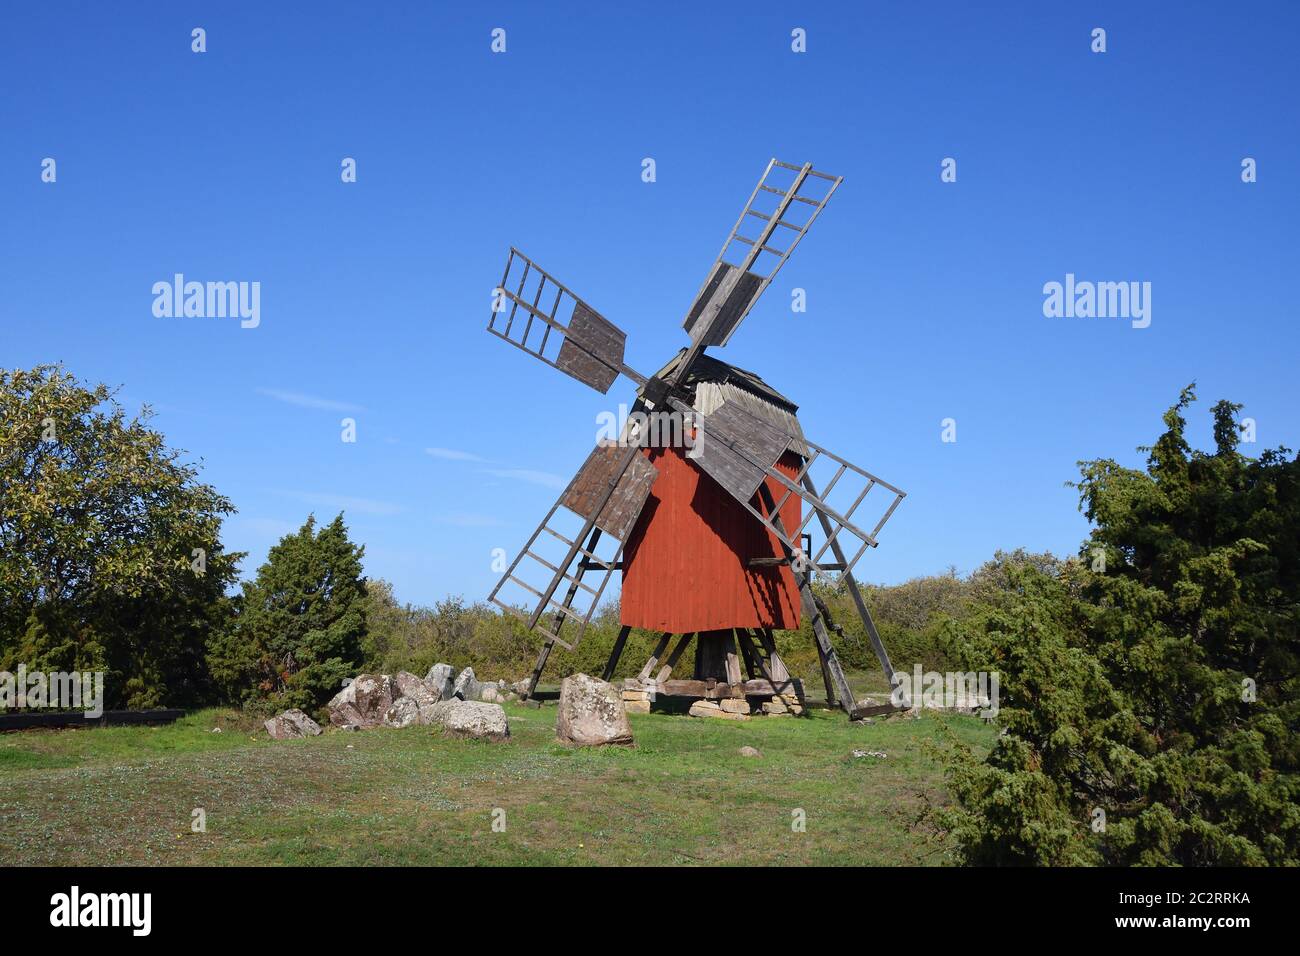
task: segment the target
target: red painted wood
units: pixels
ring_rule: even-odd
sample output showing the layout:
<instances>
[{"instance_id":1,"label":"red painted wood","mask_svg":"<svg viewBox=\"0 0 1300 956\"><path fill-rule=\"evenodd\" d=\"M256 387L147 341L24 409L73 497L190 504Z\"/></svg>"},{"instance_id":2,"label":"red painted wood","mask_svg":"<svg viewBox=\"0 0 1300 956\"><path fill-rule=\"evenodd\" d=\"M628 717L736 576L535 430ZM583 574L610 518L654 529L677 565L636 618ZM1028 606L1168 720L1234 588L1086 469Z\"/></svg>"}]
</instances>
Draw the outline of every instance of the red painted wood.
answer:
<instances>
[{"instance_id":1,"label":"red painted wood","mask_svg":"<svg viewBox=\"0 0 1300 956\"><path fill-rule=\"evenodd\" d=\"M780 556L779 541L713 480L675 448L646 450L645 454L661 473L625 548L621 604L621 623L651 630L679 633L738 628L798 629L800 620L799 594L789 567L748 568L748 558ZM791 533L800 525L800 498L792 494L782 509L783 526ZM777 466L793 480L802 460L788 452ZM786 489L769 477L768 482L774 501L781 501Z\"/></svg>"}]
</instances>

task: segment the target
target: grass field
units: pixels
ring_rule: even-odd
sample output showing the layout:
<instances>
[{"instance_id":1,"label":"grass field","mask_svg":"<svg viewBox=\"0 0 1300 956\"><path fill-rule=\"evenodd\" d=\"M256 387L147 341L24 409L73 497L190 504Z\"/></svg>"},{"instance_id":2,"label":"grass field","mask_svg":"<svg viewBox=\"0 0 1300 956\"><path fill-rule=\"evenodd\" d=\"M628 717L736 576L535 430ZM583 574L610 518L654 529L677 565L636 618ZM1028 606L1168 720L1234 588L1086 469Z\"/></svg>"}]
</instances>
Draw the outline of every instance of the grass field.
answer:
<instances>
[{"instance_id":1,"label":"grass field","mask_svg":"<svg viewBox=\"0 0 1300 956\"><path fill-rule=\"evenodd\" d=\"M951 735L977 748L987 748L995 731L974 718L931 714L852 725L839 713L737 722L657 714L632 716L636 748L569 749L554 742L555 705L536 710L507 704L513 739L499 744L444 738L431 727L324 734L311 740L270 741L258 723L235 711L205 710L168 726L21 732L0 736L0 823L12 860L33 864L267 864L327 865L562 864L904 865L949 863L946 837L918 819L926 807L946 800L938 750ZM207 833L190 832L195 807L206 811ZM792 832L793 812L806 814L806 832ZM885 759L852 757L854 749L886 752ZM761 749L761 760L738 754L744 744ZM504 832L492 828L496 808L504 810Z\"/></svg>"}]
</instances>

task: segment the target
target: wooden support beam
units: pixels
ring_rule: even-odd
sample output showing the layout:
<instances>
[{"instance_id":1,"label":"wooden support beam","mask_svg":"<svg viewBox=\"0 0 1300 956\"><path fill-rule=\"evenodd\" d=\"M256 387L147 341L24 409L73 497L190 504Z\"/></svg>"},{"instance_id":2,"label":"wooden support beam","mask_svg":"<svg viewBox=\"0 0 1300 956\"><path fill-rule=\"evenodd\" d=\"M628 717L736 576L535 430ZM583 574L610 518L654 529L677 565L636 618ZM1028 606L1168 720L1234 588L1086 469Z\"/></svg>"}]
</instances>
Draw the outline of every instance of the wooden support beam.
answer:
<instances>
[{"instance_id":1,"label":"wooden support beam","mask_svg":"<svg viewBox=\"0 0 1300 956\"><path fill-rule=\"evenodd\" d=\"M659 658L663 653L672 635L670 632L664 632L657 643L655 648L650 657L641 670L638 675L638 679L644 681L648 679Z\"/></svg>"},{"instance_id":2,"label":"wooden support beam","mask_svg":"<svg viewBox=\"0 0 1300 956\"><path fill-rule=\"evenodd\" d=\"M750 633L747 629L737 629L736 633L738 646L741 653L748 677L754 679L766 676L761 657Z\"/></svg>"},{"instance_id":3,"label":"wooden support beam","mask_svg":"<svg viewBox=\"0 0 1300 956\"><path fill-rule=\"evenodd\" d=\"M694 636L693 632L682 635L663 666L655 677L656 683L662 683L668 679L684 651Z\"/></svg>"},{"instance_id":4,"label":"wooden support beam","mask_svg":"<svg viewBox=\"0 0 1300 956\"><path fill-rule=\"evenodd\" d=\"M547 637L541 649L532 672L527 690L521 699L526 700L533 699L536 694L536 688L542 673L545 667L555 643L553 638Z\"/></svg>"},{"instance_id":5,"label":"wooden support beam","mask_svg":"<svg viewBox=\"0 0 1300 956\"><path fill-rule=\"evenodd\" d=\"M818 639L817 646L820 666L827 698L828 704L835 706L837 702L837 697L834 683L831 673L827 656L822 646L822 642Z\"/></svg>"},{"instance_id":6,"label":"wooden support beam","mask_svg":"<svg viewBox=\"0 0 1300 956\"><path fill-rule=\"evenodd\" d=\"M767 679L753 679L734 684L709 680L689 679L670 679L659 684L659 693L666 696L684 696L711 699L734 698L745 696L775 696L779 693L789 693L792 687L803 700L802 683L797 679L792 679L789 684L778 688Z\"/></svg>"},{"instance_id":7,"label":"wooden support beam","mask_svg":"<svg viewBox=\"0 0 1300 956\"><path fill-rule=\"evenodd\" d=\"M588 568L580 567L576 571L562 606L557 612L550 630L552 634L559 635L569 609L581 584L581 579ZM556 642L553 637L547 637L540 651L525 694L522 699L527 700L534 697L538 683ZM593 528L587 542L587 550L593 553L602 533L600 528Z\"/></svg>"},{"instance_id":8,"label":"wooden support beam","mask_svg":"<svg viewBox=\"0 0 1300 956\"><path fill-rule=\"evenodd\" d=\"M620 630L602 675L602 680L608 682L612 677L624 649L631 627L625 624Z\"/></svg>"},{"instance_id":9,"label":"wooden support beam","mask_svg":"<svg viewBox=\"0 0 1300 956\"><path fill-rule=\"evenodd\" d=\"M726 633L723 639L724 662L728 684L736 685L741 684L744 679L741 672L741 667L738 655L735 634L734 630Z\"/></svg>"},{"instance_id":10,"label":"wooden support beam","mask_svg":"<svg viewBox=\"0 0 1300 956\"><path fill-rule=\"evenodd\" d=\"M811 588L811 574L806 570L801 572L796 570L794 576L799 588L804 612L810 617L818 648L823 660L823 672L828 684L828 696L833 685L842 707L852 720L860 719L856 712L855 701L830 638L826 620ZM758 492L775 528L780 532L779 540L787 558L793 559L794 555L781 539L789 539L789 534L785 530L771 493L766 484L761 483Z\"/></svg>"},{"instance_id":11,"label":"wooden support beam","mask_svg":"<svg viewBox=\"0 0 1300 956\"><path fill-rule=\"evenodd\" d=\"M791 680L790 674L786 665L777 650L774 637L771 629L763 628L757 632L761 643L767 654L767 664L771 678L778 686Z\"/></svg>"}]
</instances>

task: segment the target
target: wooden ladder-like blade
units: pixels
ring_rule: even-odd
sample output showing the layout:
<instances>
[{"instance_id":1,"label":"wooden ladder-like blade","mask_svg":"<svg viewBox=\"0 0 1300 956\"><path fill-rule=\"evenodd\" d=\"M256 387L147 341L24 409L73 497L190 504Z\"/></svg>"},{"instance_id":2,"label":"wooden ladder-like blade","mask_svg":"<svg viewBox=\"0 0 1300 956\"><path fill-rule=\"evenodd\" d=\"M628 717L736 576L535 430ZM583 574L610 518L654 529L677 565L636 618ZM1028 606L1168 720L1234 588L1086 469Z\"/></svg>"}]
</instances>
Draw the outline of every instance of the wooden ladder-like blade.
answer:
<instances>
[{"instance_id":1,"label":"wooden ladder-like blade","mask_svg":"<svg viewBox=\"0 0 1300 956\"><path fill-rule=\"evenodd\" d=\"M808 570L850 572L868 548L877 546L877 536L904 497L905 492L809 440L796 438L732 405L727 404L699 420L704 440L697 439L696 463L759 520ZM879 518L869 532L855 521L855 516L874 489L883 489L885 503ZM820 518L828 538L813 555L805 554L799 539L812 518ZM799 472L792 480L775 466L791 445L801 442L807 453ZM797 529L785 529L777 518L791 495L799 497L808 512ZM824 459L838 470L819 494L805 480L815 463ZM756 494L770 480L781 488L769 509ZM829 549L840 559L834 563L822 557ZM688 409L680 400L670 400L680 412ZM847 503L831 502L831 493L838 493Z\"/></svg>"},{"instance_id":2,"label":"wooden ladder-like blade","mask_svg":"<svg viewBox=\"0 0 1300 956\"><path fill-rule=\"evenodd\" d=\"M577 646L588 626L612 574L620 565L624 544L643 507L659 471L645 459L638 447L615 445L597 445L489 595L489 601L523 620L530 630L536 630L570 650ZM562 509L582 520L582 529L571 537L556 525ZM611 556L602 558L593 548L599 535L592 536L593 528L616 546ZM578 632L570 638L560 637L564 623L571 622ZM590 571L599 571L598 584L588 584L583 578ZM541 618L553 611L555 616L550 630L541 624ZM566 583L570 586L563 601L555 599L557 590ZM552 554L546 549L558 540L560 552Z\"/></svg>"},{"instance_id":3,"label":"wooden ladder-like blade","mask_svg":"<svg viewBox=\"0 0 1300 956\"><path fill-rule=\"evenodd\" d=\"M516 249L511 248L501 284L495 291L488 331L525 352L602 393L606 394L620 373L629 375L634 381L644 382L644 378L624 365L626 334ZM569 316L567 325L559 318L567 311Z\"/></svg>"}]
</instances>

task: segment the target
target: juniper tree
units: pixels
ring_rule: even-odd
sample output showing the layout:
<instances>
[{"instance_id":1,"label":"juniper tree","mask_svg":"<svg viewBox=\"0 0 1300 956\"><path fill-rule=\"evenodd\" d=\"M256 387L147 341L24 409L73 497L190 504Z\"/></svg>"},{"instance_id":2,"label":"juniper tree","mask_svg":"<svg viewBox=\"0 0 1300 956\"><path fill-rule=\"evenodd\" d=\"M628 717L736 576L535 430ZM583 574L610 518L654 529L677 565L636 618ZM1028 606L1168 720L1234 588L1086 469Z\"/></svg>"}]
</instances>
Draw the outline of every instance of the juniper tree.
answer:
<instances>
[{"instance_id":1,"label":"juniper tree","mask_svg":"<svg viewBox=\"0 0 1300 956\"><path fill-rule=\"evenodd\" d=\"M362 661L362 640L366 632L365 583L361 561L365 548L351 543L341 514L318 530L314 516L270 549L267 562L260 567L254 580L243 585L232 627L214 641L207 658L214 678L228 699L249 702L264 701L270 707L316 709L337 692L343 677L355 674Z\"/></svg>"},{"instance_id":2,"label":"juniper tree","mask_svg":"<svg viewBox=\"0 0 1300 956\"><path fill-rule=\"evenodd\" d=\"M983 762L959 753L951 770L958 806L947 816L967 861L977 863L1216 865L1300 863L1300 460L1281 448L1252 459L1240 453L1236 404L1220 401L1213 409L1215 451L1193 451L1186 439L1183 412L1195 398L1190 386L1164 417L1166 430L1149 449L1146 470L1128 469L1109 459L1081 462L1080 508L1094 526L1077 559L1058 571L1014 563L1003 568L1000 587L964 621L950 625L950 652L967 669L996 669L1001 673L1003 734Z\"/></svg>"}]
</instances>

